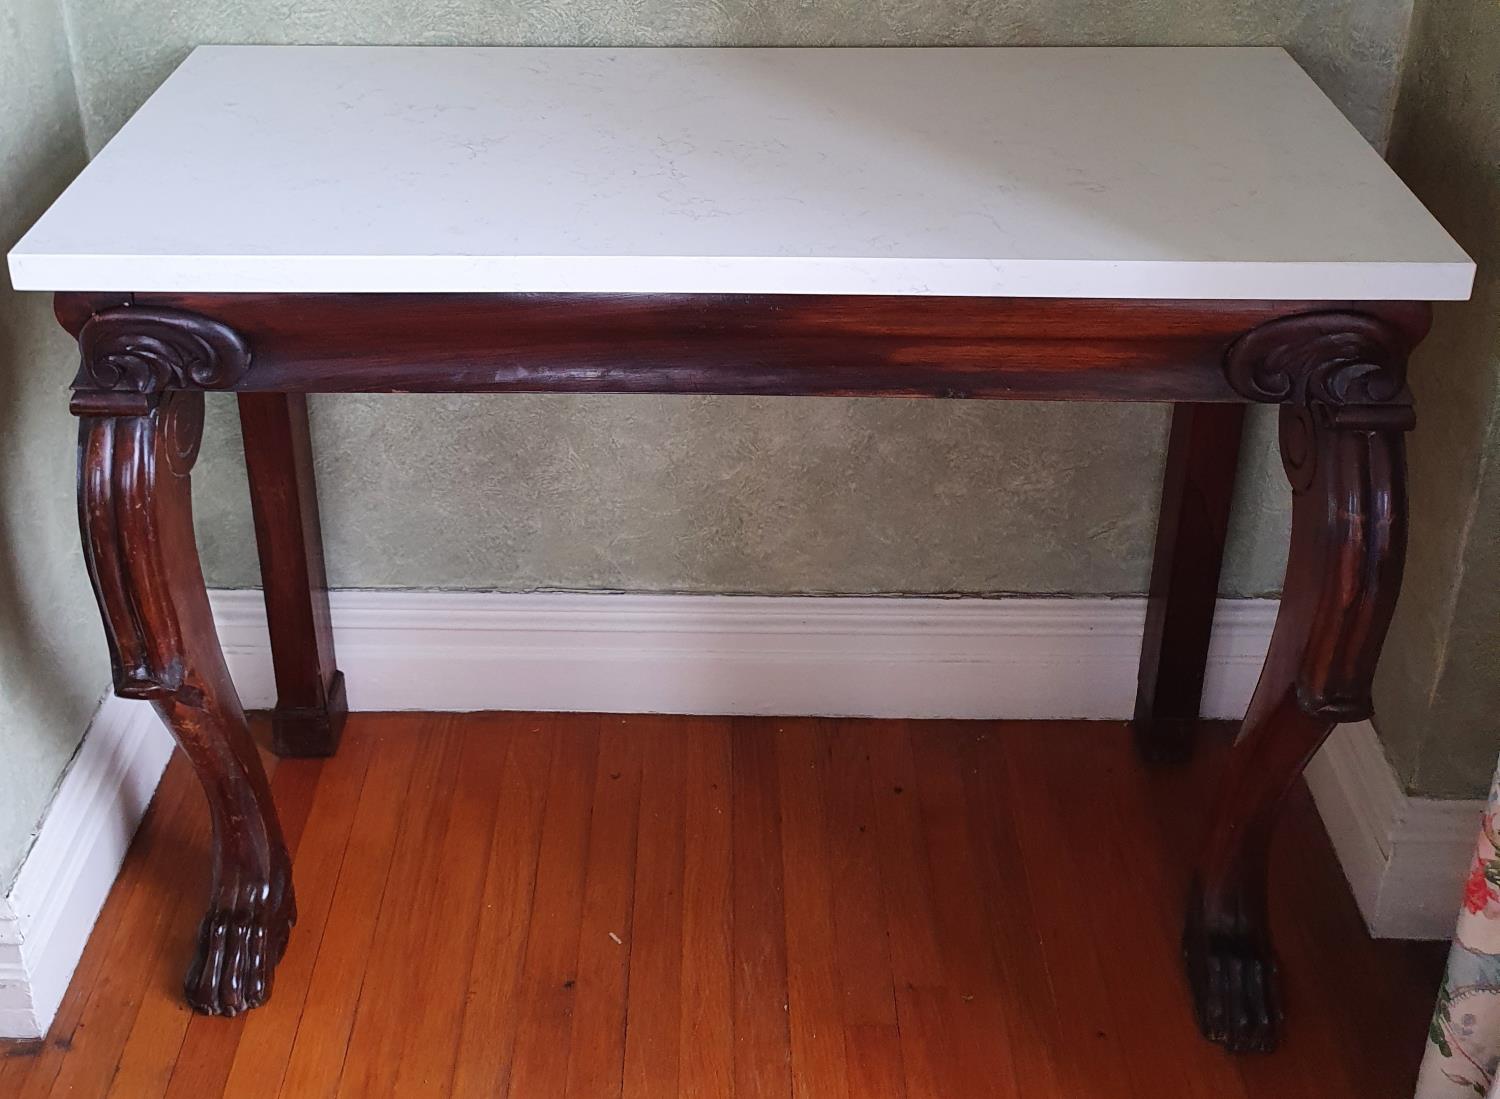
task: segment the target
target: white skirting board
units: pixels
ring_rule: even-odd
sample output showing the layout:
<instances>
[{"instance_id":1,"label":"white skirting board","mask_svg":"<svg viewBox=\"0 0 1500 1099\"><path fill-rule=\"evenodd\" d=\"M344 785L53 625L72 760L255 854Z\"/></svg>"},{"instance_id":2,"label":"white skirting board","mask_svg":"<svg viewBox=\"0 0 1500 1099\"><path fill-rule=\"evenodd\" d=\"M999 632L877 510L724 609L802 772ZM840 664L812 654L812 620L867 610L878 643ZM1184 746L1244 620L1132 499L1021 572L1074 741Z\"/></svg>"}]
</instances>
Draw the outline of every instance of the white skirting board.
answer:
<instances>
[{"instance_id":1,"label":"white skirting board","mask_svg":"<svg viewBox=\"0 0 1500 1099\"><path fill-rule=\"evenodd\" d=\"M1338 728L1306 770L1306 779L1368 928L1376 938L1446 939L1452 936L1485 804L1484 800L1444 800L1409 796L1401 789L1372 725L1367 721Z\"/></svg>"},{"instance_id":2,"label":"white skirting board","mask_svg":"<svg viewBox=\"0 0 1500 1099\"><path fill-rule=\"evenodd\" d=\"M332 596L337 653L354 710L475 709L1013 718L1127 719L1132 710L1145 605L1142 599L966 599L458 593L345 591ZM36 1037L46 1030L170 751L170 739L147 705L110 699L102 706L44 821L32 850L0 908L0 1036ZM1417 800L1402 794L1367 723L1340 730L1309 771L1309 781L1366 919L1377 935L1444 938L1448 936L1481 803ZM1205 685L1204 716L1238 718L1252 692L1276 612L1274 600L1221 601ZM212 598L229 664L248 708L269 708L276 699L260 593L220 590Z\"/></svg>"},{"instance_id":3,"label":"white skirting board","mask_svg":"<svg viewBox=\"0 0 1500 1099\"><path fill-rule=\"evenodd\" d=\"M341 591L331 596L339 665L344 672L353 710L535 710L780 715L1121 719L1132 714L1145 609L1144 599L1001 598L983 599ZM1275 600L1221 601L1209 662L1202 711L1210 717L1240 717L1257 677L1275 614ZM225 651L247 707L268 709L275 701L264 614L258 591L220 591L213 600Z\"/></svg>"},{"instance_id":4,"label":"white skirting board","mask_svg":"<svg viewBox=\"0 0 1500 1099\"><path fill-rule=\"evenodd\" d=\"M46 813L33 845L0 905L0 1037L35 1038L45 1035L140 821L173 749L171 737L149 704L110 697L100 706Z\"/></svg>"}]
</instances>

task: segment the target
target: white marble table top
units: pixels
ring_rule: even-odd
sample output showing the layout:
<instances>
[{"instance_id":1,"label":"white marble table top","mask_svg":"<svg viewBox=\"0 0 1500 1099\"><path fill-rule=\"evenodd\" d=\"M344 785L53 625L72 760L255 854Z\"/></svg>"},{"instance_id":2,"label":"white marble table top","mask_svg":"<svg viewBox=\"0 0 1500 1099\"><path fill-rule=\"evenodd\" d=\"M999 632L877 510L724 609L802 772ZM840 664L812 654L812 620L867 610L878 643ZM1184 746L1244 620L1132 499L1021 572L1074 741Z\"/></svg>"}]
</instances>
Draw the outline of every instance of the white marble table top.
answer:
<instances>
[{"instance_id":1,"label":"white marble table top","mask_svg":"<svg viewBox=\"0 0 1500 1099\"><path fill-rule=\"evenodd\" d=\"M1463 252L1282 49L1255 48L635 49L218 46L197 48L9 254L18 289L210 292L720 292L1156 298L1465 299L1474 268Z\"/></svg>"}]
</instances>

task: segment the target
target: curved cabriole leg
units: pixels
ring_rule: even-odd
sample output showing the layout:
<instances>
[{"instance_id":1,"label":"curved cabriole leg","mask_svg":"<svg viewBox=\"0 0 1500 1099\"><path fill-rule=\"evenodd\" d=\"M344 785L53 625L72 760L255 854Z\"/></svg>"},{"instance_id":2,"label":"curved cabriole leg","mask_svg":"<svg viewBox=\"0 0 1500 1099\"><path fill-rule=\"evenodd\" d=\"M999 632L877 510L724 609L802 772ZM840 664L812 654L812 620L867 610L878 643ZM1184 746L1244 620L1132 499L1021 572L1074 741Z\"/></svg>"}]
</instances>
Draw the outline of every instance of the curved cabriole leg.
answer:
<instances>
[{"instance_id":1,"label":"curved cabriole leg","mask_svg":"<svg viewBox=\"0 0 1500 1099\"><path fill-rule=\"evenodd\" d=\"M219 646L193 536L189 473L197 452L204 417L201 392L170 392L161 395L79 392L73 409L81 418L79 481L80 518L86 558L109 640L117 694L153 702L200 778L209 803L213 836L212 888L195 958L186 979L186 997L195 1011L231 1016L265 1002L296 915L289 860L264 773Z\"/></svg>"},{"instance_id":2,"label":"curved cabriole leg","mask_svg":"<svg viewBox=\"0 0 1500 1099\"><path fill-rule=\"evenodd\" d=\"M1183 947L1200 1026L1206 1036L1236 1051L1270 1050L1277 1041L1282 1013L1275 958L1269 938L1266 901L1268 848L1279 803L1335 724L1371 716L1370 683L1399 589L1405 545L1406 511L1403 434L1413 423L1403 384L1404 353L1392 343L1381 356L1363 331L1320 347L1337 346L1343 355L1293 376L1281 414L1281 456L1294 492L1291 545L1281 605L1266 663L1231 756L1189 902ZM1284 354L1260 380L1285 382L1289 357Z\"/></svg>"}]
</instances>

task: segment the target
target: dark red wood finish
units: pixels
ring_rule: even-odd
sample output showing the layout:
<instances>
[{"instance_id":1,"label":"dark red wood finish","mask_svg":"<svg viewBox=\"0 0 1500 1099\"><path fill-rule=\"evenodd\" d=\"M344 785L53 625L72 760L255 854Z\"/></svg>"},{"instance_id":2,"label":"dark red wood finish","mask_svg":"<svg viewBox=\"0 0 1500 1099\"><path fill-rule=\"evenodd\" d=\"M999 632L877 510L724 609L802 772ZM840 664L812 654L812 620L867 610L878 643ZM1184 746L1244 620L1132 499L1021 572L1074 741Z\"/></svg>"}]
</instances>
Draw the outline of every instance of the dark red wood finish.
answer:
<instances>
[{"instance_id":1,"label":"dark red wood finish","mask_svg":"<svg viewBox=\"0 0 1500 1099\"><path fill-rule=\"evenodd\" d=\"M336 666L306 400L304 394L246 393L239 395L239 407L278 697L271 719L273 749L283 756L327 756L335 752L347 713L343 676Z\"/></svg>"},{"instance_id":2,"label":"dark red wood finish","mask_svg":"<svg viewBox=\"0 0 1500 1099\"><path fill-rule=\"evenodd\" d=\"M194 541L189 473L197 454L203 421L202 393L176 391L163 394L76 393L72 408L81 418L79 453L79 512L85 557L99 603L112 658L115 690L122 697L150 700L195 768L206 795L212 824L213 869L210 899L185 987L188 1003L202 1013L233 1015L266 1001L296 913L288 855L265 775L219 645Z\"/></svg>"},{"instance_id":3,"label":"dark red wood finish","mask_svg":"<svg viewBox=\"0 0 1500 1099\"><path fill-rule=\"evenodd\" d=\"M1191 750L1192 736L1200 714L1203 686L1239 456L1245 405L1182 403L1175 405L1166 460L1133 723L1138 748L1148 761L1183 761Z\"/></svg>"},{"instance_id":4,"label":"dark red wood finish","mask_svg":"<svg viewBox=\"0 0 1500 1099\"><path fill-rule=\"evenodd\" d=\"M293 392L624 392L1217 402L1240 400L1219 369L1224 350L1240 334L1277 317L1332 308L1328 303L790 296L472 295L138 295L132 308L178 310L223 322L254 346L254 364L244 375L207 388ZM1427 322L1425 305L1365 302L1360 307L1419 337ZM89 315L87 301L59 303L65 326L78 335Z\"/></svg>"},{"instance_id":5,"label":"dark red wood finish","mask_svg":"<svg viewBox=\"0 0 1500 1099\"><path fill-rule=\"evenodd\" d=\"M1398 332L1365 316L1334 314L1277 321L1247 334L1226 356L1226 374L1246 395L1271 394L1281 400L1280 451L1293 494L1293 524L1285 584L1268 656L1229 763L1191 896L1182 945L1203 1033L1235 1050L1266 1050L1278 1041L1282 1010L1266 902L1269 844L1279 805L1335 724L1369 718L1374 670L1399 590L1405 551L1407 512L1403 434L1415 424L1404 378L1409 346Z\"/></svg>"},{"instance_id":6,"label":"dark red wood finish","mask_svg":"<svg viewBox=\"0 0 1500 1099\"><path fill-rule=\"evenodd\" d=\"M195 389L226 389L248 394L326 391L510 391L805 394L1206 402L1258 401L1282 405L1282 451L1295 497L1291 558L1272 646L1218 805L1188 911L1183 947L1204 1033L1234 1049L1266 1049L1277 1036L1279 994L1264 905L1267 843L1281 798L1334 723L1368 716L1370 680L1398 590L1406 519L1401 434L1412 425L1405 360L1426 330L1431 310L1421 303L1195 302L779 297L162 295L58 295L57 315L83 349L73 408L85 419L80 488L88 559L115 654L117 691L153 698L196 764L216 814L216 886L188 996L198 1010L232 1013L263 999L294 912L280 833L214 635L191 534L186 481L197 439L183 418L199 406ZM261 500L272 555L301 555L286 621L317 621L316 524L305 446L291 403L247 406L272 420L251 442L287 437L295 445L257 486L297 484L298 504ZM1222 521L1188 534L1182 514L1192 481L1217 494L1230 478L1224 456L1207 446L1214 412L1194 411L1176 461L1212 467L1174 471L1187 480L1170 498L1173 551L1195 539L1218 555ZM1183 583L1193 598L1160 610L1158 660L1185 636L1201 642L1210 584L1199 574ZM295 659L299 675L325 674L333 665L314 632ZM1162 565L1177 583L1187 565Z\"/></svg>"}]
</instances>

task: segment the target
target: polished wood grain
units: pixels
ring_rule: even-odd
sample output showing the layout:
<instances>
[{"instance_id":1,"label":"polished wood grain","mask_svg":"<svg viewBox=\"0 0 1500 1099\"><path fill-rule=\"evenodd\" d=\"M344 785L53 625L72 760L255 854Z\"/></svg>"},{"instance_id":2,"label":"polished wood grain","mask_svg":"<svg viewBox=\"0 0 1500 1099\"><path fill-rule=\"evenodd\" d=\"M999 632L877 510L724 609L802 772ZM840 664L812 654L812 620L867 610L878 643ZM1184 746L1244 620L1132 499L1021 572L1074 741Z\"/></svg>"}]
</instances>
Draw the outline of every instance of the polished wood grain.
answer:
<instances>
[{"instance_id":1,"label":"polished wood grain","mask_svg":"<svg viewBox=\"0 0 1500 1099\"><path fill-rule=\"evenodd\" d=\"M1142 758L1154 762L1178 761L1188 754L1199 714L1241 444L1245 406L1229 404L1181 403L1174 405L1165 464L1143 638L1133 725Z\"/></svg>"},{"instance_id":2,"label":"polished wood grain","mask_svg":"<svg viewBox=\"0 0 1500 1099\"><path fill-rule=\"evenodd\" d=\"M103 620L117 696L151 702L191 762L203 786L212 821L211 876L197 943L183 988L189 1004L205 1014L233 1016L265 1002L296 916L290 861L265 776L220 647L195 544L189 476L201 443L204 409L202 392L172 389L163 394L122 391L75 393L71 408L80 418L77 489L84 559ZM159 376L153 363L193 362L206 370L217 369L224 358L247 353L232 340L213 352L195 327L176 328L154 320L140 343L115 352L114 331L97 352L121 360L112 366L85 358L85 368L148 380Z\"/></svg>"},{"instance_id":3,"label":"polished wood grain","mask_svg":"<svg viewBox=\"0 0 1500 1099\"><path fill-rule=\"evenodd\" d=\"M1204 1035L1235 1050L1268 1050L1279 1039L1283 1017L1281 973L1268 912L1270 841L1280 802L1336 724L1367 720L1373 713L1372 687L1375 669L1399 592L1406 550L1407 510L1404 434L1416 423L1404 382L1408 347L1401 332L1364 316L1327 314L1273 322L1244 336L1226 357L1226 374L1242 393L1280 401L1280 452L1293 497L1292 529L1286 576L1269 650L1221 788L1187 909L1182 948Z\"/></svg>"},{"instance_id":4,"label":"polished wood grain","mask_svg":"<svg viewBox=\"0 0 1500 1099\"><path fill-rule=\"evenodd\" d=\"M336 666L306 395L301 394L247 393L238 397L243 443L278 698L271 715L274 749L279 755L320 756L336 752L347 708L343 675Z\"/></svg>"},{"instance_id":5,"label":"polished wood grain","mask_svg":"<svg viewBox=\"0 0 1500 1099\"><path fill-rule=\"evenodd\" d=\"M58 294L55 311L66 328L79 337L96 325L119 339L137 313L154 329L175 317L192 333L232 332L254 351L249 366L185 372L174 362L149 369L89 368L74 383L83 390L178 383L243 391L320 392L573 392L895 396L948 398L1230 402L1242 399L1220 371L1225 350L1242 334L1277 318L1338 309L1341 303L1281 301L1189 301L783 295L433 294L134 294L125 307L98 295ZM1414 345L1428 329L1431 308L1423 302L1357 302L1342 307L1388 324Z\"/></svg>"},{"instance_id":6,"label":"polished wood grain","mask_svg":"<svg viewBox=\"0 0 1500 1099\"><path fill-rule=\"evenodd\" d=\"M1280 835L1271 915L1281 923L1289 1005L1304 1021L1274 1054L1237 1059L1196 1036L1173 928L1229 743L1228 729L1206 727L1191 764L1155 772L1139 768L1124 724L935 722L511 714L459 715L354 715L337 758L282 761L270 778L301 887L302 914L269 1005L235 1020L194 1016L176 999L177 951L193 939L210 831L193 776L175 759L110 897L48 1040L0 1048L0 1095L28 1096L625 1095L758 1095L915 1096L1404 1099L1410 1092L1442 959L1440 947L1369 941L1304 788L1293 789Z\"/></svg>"}]
</instances>

